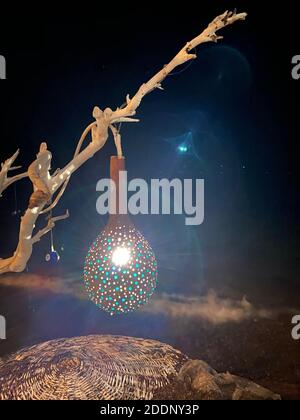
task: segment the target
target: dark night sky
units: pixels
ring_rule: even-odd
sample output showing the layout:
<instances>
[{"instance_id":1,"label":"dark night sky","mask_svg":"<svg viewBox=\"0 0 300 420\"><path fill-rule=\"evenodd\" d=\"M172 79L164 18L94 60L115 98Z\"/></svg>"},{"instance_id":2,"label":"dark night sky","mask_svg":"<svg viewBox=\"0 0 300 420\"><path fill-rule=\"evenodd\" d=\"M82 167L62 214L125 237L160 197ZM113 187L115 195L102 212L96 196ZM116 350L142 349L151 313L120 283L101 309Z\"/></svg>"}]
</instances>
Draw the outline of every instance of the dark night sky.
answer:
<instances>
[{"instance_id":1,"label":"dark night sky","mask_svg":"<svg viewBox=\"0 0 300 420\"><path fill-rule=\"evenodd\" d=\"M269 11L255 5L253 1L205 1L187 11L178 3L158 8L154 4L116 8L83 9L77 16L53 10L48 12L36 10L34 17L28 10L17 15L11 12L0 18L7 23L0 27L0 53L7 58L7 80L0 83L0 111L1 161L21 148L19 163L25 167L32 162L41 141L46 139L54 156L52 168L61 167L71 158L82 130L91 120L93 105L115 107L122 104L127 93L133 94L140 84L148 79L180 49L185 42L199 33L217 15L229 7L249 12L248 19L222 31L225 39L217 45L202 45L198 50L198 59L183 73L168 78L164 84L165 92L157 91L148 96L139 110L140 124L123 128L123 139L130 177L155 178L204 178L206 182L206 220L202 227L186 228L182 217L136 217L136 223L153 245L160 261L162 290L193 291L225 284L241 293L255 293L256 288L268 292L271 286L280 291L299 286L298 251L299 247L298 126L299 122L297 102L300 97L300 83L291 79L291 58L300 52L297 30L298 21L293 2L283 9L275 2ZM58 226L55 232L57 247L64 245L63 267L80 268L88 245L104 223L95 211L97 179L108 174L109 156L115 151L111 142L74 176L57 212L69 209L72 217ZM4 257L15 248L17 237L17 218L11 215L14 208L14 187L1 200L0 254ZM29 270L48 269L43 260L50 243L45 238L35 250ZM180 157L176 151L176 138L183 138L192 133L194 154ZM21 210L25 209L31 186L24 180L16 188ZM182 281L186 276L190 281Z\"/></svg>"}]
</instances>

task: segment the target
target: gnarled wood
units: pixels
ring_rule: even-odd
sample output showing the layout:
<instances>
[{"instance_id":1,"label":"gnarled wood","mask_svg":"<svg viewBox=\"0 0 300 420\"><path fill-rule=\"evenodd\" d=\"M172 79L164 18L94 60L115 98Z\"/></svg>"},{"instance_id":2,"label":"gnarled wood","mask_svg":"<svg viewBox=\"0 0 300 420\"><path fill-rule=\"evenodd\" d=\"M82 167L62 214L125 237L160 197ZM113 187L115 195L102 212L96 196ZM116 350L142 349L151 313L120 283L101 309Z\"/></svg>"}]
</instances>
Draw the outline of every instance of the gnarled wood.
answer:
<instances>
[{"instance_id":1,"label":"gnarled wood","mask_svg":"<svg viewBox=\"0 0 300 420\"><path fill-rule=\"evenodd\" d=\"M238 14L227 11L215 19L211 23L201 34L186 44L168 64L146 83L142 85L131 100L128 94L125 106L118 108L114 111L107 107L103 112L99 107L94 108L93 116L95 120L84 131L77 146L73 159L61 170L55 171L54 175L50 176L52 154L48 151L46 143L42 143L37 159L29 166L28 173L19 175L13 178L8 178L7 174L17 156L18 152L10 159L3 164L0 174L0 194L12 183L28 175L33 185L33 192L30 198L28 208L21 220L18 246L13 256L7 259L0 260L0 274L8 272L20 272L24 270L31 256L34 243L52 229L56 223L51 223L35 237L33 233L37 219L40 215L50 212L58 203L64 192L73 173L96 154L105 144L108 138L110 129L113 134L119 157L122 157L121 137L114 124L126 122L138 122L139 120L133 118L143 98L155 89L162 89L161 83L177 67L197 57L192 52L197 46L209 42L217 42L221 37L216 34L221 29L237 21L246 19L247 13ZM90 132L92 141L82 150L83 144ZM52 198L58 192L56 199Z\"/></svg>"},{"instance_id":2,"label":"gnarled wood","mask_svg":"<svg viewBox=\"0 0 300 420\"><path fill-rule=\"evenodd\" d=\"M12 167L19 154L19 149L14 155L3 163L1 164L0 179L0 196L1 198L3 192L11 185L16 182L27 177L28 175L27 173L23 173L15 176L13 177L8 177L8 172L11 171L16 170L21 168L19 167Z\"/></svg>"}]
</instances>

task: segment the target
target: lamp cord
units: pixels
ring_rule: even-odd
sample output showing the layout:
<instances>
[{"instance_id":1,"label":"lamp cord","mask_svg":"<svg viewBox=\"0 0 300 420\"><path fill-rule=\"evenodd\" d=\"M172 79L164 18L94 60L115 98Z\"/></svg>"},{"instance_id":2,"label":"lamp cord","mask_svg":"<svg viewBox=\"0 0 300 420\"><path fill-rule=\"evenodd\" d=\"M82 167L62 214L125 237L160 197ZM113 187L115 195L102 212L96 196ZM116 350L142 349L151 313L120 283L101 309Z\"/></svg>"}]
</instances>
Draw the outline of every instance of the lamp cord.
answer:
<instances>
[{"instance_id":1,"label":"lamp cord","mask_svg":"<svg viewBox=\"0 0 300 420\"><path fill-rule=\"evenodd\" d=\"M15 182L14 187L14 193L15 209L14 214L16 215L18 212L18 206L17 191L17 187Z\"/></svg>"}]
</instances>

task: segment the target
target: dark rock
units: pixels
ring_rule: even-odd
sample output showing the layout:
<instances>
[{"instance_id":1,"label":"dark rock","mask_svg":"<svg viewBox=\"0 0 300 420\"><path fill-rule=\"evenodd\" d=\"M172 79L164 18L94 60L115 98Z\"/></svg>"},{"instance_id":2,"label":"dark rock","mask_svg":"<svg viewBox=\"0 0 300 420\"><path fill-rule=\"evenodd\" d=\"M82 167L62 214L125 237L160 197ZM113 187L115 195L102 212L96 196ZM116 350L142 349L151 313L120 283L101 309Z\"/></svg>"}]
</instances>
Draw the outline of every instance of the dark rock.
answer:
<instances>
[{"instance_id":1,"label":"dark rock","mask_svg":"<svg viewBox=\"0 0 300 420\"><path fill-rule=\"evenodd\" d=\"M169 399L210 400L281 400L280 396L246 379L235 376L229 373L223 374L219 374L204 362L199 360L189 360L181 369L176 380L171 383L166 389L160 391L159 395L160 399Z\"/></svg>"}]
</instances>

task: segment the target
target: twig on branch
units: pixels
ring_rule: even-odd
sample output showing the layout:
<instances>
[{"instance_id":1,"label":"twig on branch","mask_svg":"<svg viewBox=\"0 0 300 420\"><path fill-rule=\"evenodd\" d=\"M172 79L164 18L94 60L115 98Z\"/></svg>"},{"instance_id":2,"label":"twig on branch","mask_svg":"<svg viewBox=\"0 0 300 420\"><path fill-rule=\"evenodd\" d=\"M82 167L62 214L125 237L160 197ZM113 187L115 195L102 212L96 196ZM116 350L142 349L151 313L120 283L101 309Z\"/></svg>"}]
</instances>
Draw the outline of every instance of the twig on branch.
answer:
<instances>
[{"instance_id":1,"label":"twig on branch","mask_svg":"<svg viewBox=\"0 0 300 420\"><path fill-rule=\"evenodd\" d=\"M42 210L40 214L46 214L53 210L57 205L62 197L69 183L70 179L70 175L63 184L57 196L51 205L47 208L43 210ZM86 128L81 136L79 141L73 158L75 158L79 154L83 144L88 135L92 129L92 128L96 126L95 122L91 124ZM62 176L60 168L59 170L54 171L53 178Z\"/></svg>"},{"instance_id":2,"label":"twig on branch","mask_svg":"<svg viewBox=\"0 0 300 420\"><path fill-rule=\"evenodd\" d=\"M113 134L114 139L116 148L117 150L117 155L119 158L123 157L122 145L121 140L121 136L120 132L115 126L111 125L110 124L110 128Z\"/></svg>"},{"instance_id":3,"label":"twig on branch","mask_svg":"<svg viewBox=\"0 0 300 420\"><path fill-rule=\"evenodd\" d=\"M47 226L43 229L41 230L31 239L32 243L33 244L34 244L40 241L42 237L49 233L50 231L54 229L56 223L59 221L67 219L69 216L69 211L67 211L64 215L55 217L52 218L52 217L49 218Z\"/></svg>"},{"instance_id":4,"label":"twig on branch","mask_svg":"<svg viewBox=\"0 0 300 420\"><path fill-rule=\"evenodd\" d=\"M10 172L21 168L20 166L16 167L12 166L19 154L19 149L14 155L3 163L1 164L0 179L0 198L2 194L10 185L11 185L16 182L27 177L29 173L24 173L16 175L13 177L8 177L8 172Z\"/></svg>"}]
</instances>

